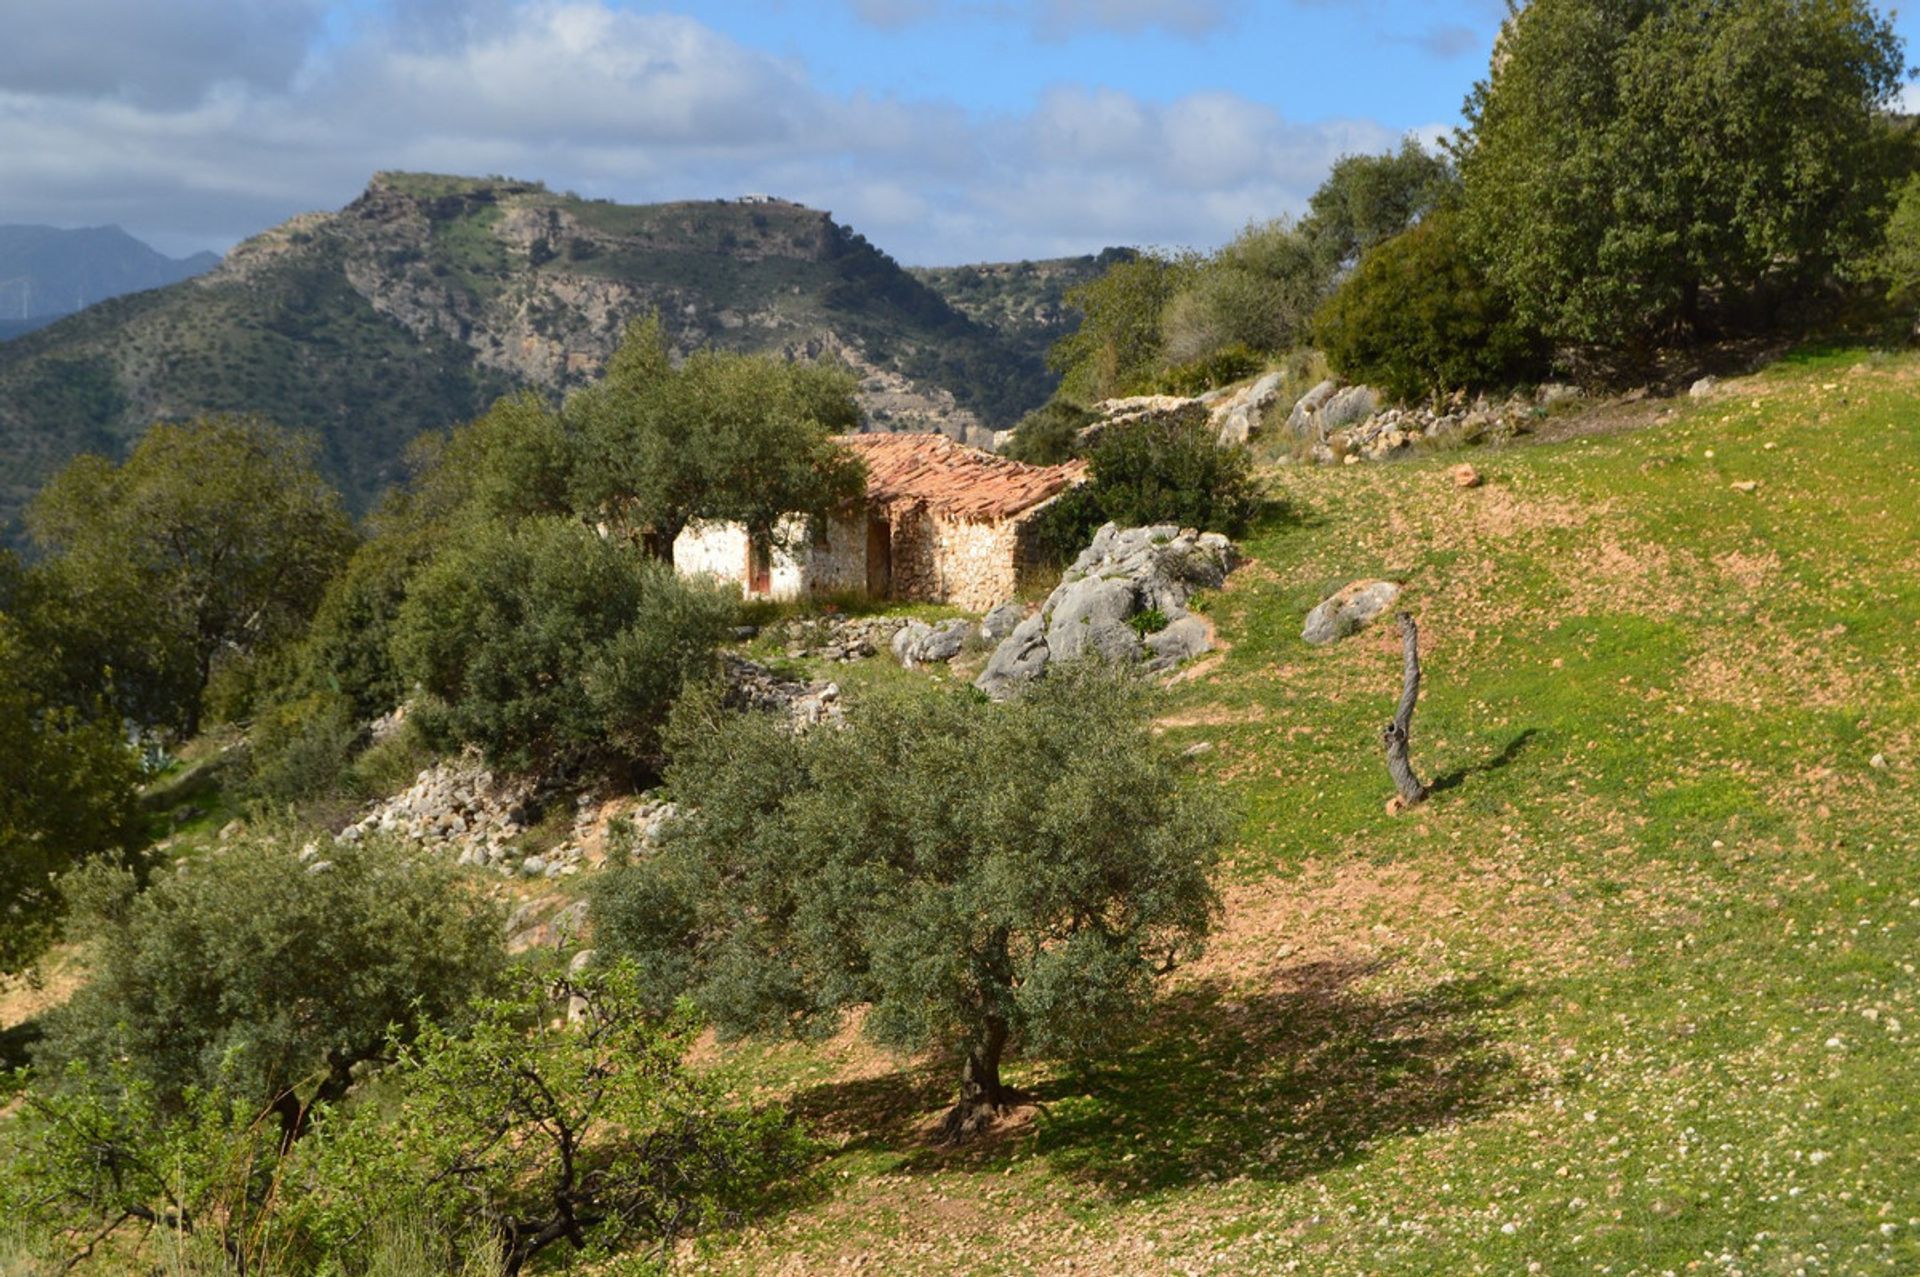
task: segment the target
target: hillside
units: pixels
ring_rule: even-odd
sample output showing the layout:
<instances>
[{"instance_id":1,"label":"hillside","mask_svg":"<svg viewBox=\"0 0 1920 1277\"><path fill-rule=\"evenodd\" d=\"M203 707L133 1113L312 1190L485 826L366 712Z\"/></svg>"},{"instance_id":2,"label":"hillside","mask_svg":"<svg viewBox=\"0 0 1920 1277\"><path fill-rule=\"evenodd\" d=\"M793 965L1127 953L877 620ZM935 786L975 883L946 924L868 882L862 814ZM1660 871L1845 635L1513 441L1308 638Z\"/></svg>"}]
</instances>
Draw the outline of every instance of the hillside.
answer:
<instances>
[{"instance_id":1,"label":"hillside","mask_svg":"<svg viewBox=\"0 0 1920 1277\"><path fill-rule=\"evenodd\" d=\"M214 268L220 260L216 254L202 252L183 259L169 258L115 226L69 230L37 225L0 225L0 341L115 296L171 284Z\"/></svg>"},{"instance_id":2,"label":"hillside","mask_svg":"<svg viewBox=\"0 0 1920 1277\"><path fill-rule=\"evenodd\" d=\"M1295 515L1249 540L1253 560L1209 606L1232 652L1177 686L1163 722L1172 741L1212 746L1196 765L1243 803L1221 934L1203 962L1175 975L1170 1003L1145 1041L1093 1064L1028 1066L1018 1076L1047 1106L985 1146L948 1153L924 1142L951 1089L945 1072L880 1055L853 1039L730 1056L745 1085L786 1095L833 1143L820 1202L754 1227L688 1267L697 1272L1142 1273L1906 1272L1920 1266L1920 1195L1899 1168L1920 1156L1916 894L1920 617L1918 361L1849 351L1794 359L1700 404L1638 405L1643 429L1469 455L1488 482L1461 492L1448 479L1458 452L1400 464L1273 472ZM1415 763L1439 790L1425 809L1393 819L1377 735L1400 688L1399 643L1378 627L1325 650L1300 641L1302 616L1330 589L1367 575L1401 579L1422 626L1428 680L1413 731ZM1564 432L1619 425L1605 414Z\"/></svg>"},{"instance_id":3,"label":"hillside","mask_svg":"<svg viewBox=\"0 0 1920 1277\"><path fill-rule=\"evenodd\" d=\"M1009 424L1048 395L1052 383L1032 348L962 314L829 214L786 203L713 202L634 206L584 200L523 182L384 173L340 213L305 215L239 245L217 271L179 285L112 301L0 347L0 526L13 525L28 495L68 458L83 450L120 451L152 421L207 411L257 412L320 434L326 468L358 509L394 478L405 442L420 432L467 418L516 385L558 392L592 379L632 318L658 309L677 345L843 358L862 374L862 401L875 428L935 428L960 437Z\"/></svg>"},{"instance_id":4,"label":"hillside","mask_svg":"<svg viewBox=\"0 0 1920 1277\"><path fill-rule=\"evenodd\" d=\"M1109 248L1097 255L1045 260L908 269L912 276L942 296L954 308L977 323L1001 332L1033 357L1042 360L1053 343L1078 328L1079 316L1065 301L1066 292L1103 274L1113 263L1133 257L1133 249Z\"/></svg>"}]
</instances>

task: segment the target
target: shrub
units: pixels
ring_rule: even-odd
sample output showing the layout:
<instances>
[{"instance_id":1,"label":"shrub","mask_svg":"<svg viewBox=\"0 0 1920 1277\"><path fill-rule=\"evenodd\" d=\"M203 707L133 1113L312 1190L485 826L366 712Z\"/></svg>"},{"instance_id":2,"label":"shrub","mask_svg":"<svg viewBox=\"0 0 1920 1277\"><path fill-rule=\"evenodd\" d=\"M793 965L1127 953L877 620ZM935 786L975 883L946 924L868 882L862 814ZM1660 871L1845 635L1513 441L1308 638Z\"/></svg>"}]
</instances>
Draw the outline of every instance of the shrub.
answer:
<instances>
[{"instance_id":1,"label":"shrub","mask_svg":"<svg viewBox=\"0 0 1920 1277\"><path fill-rule=\"evenodd\" d=\"M249 740L249 789L255 796L282 802L297 802L337 791L362 734L353 714L351 703L343 696L321 692L270 706L255 718Z\"/></svg>"},{"instance_id":2,"label":"shrub","mask_svg":"<svg viewBox=\"0 0 1920 1277\"><path fill-rule=\"evenodd\" d=\"M514 527L478 525L453 538L415 580L397 619L393 646L396 668L435 699L418 710L429 736L481 745L496 762L511 767L592 765L615 768L650 755L667 711L686 683L708 674L733 618L734 599L716 589L678 578L671 568L569 520L533 519Z\"/></svg>"},{"instance_id":3,"label":"shrub","mask_svg":"<svg viewBox=\"0 0 1920 1277\"><path fill-rule=\"evenodd\" d=\"M1097 414L1064 400L1055 399L1021 418L1002 454L1015 460L1038 465L1053 465L1069 460L1079 452L1079 432L1099 418Z\"/></svg>"},{"instance_id":4,"label":"shrub","mask_svg":"<svg viewBox=\"0 0 1920 1277\"><path fill-rule=\"evenodd\" d=\"M1037 535L1044 550L1061 562L1071 562L1103 523L1113 521L1127 527L1168 523L1236 536L1243 532L1262 507L1262 497L1245 448L1220 448L1204 407L1184 412L1147 417L1109 428L1101 434L1089 454L1089 482L1066 492L1044 513Z\"/></svg>"},{"instance_id":5,"label":"shrub","mask_svg":"<svg viewBox=\"0 0 1920 1277\"><path fill-rule=\"evenodd\" d=\"M1266 366L1265 358L1244 344L1237 343L1171 368L1160 376L1154 388L1161 393L1192 396L1251 377Z\"/></svg>"},{"instance_id":6,"label":"shrub","mask_svg":"<svg viewBox=\"0 0 1920 1277\"><path fill-rule=\"evenodd\" d=\"M1215 792L1185 785L1177 756L1151 733L1150 689L1124 671L1067 663L1020 699L998 705L964 693L925 690L867 699L843 729L795 735L770 715L716 715L701 702L678 713L669 785L684 814L668 826L656 856L608 874L594 902L597 937L643 964L656 1000L685 989L725 1032L831 1032L849 1007L871 1005L864 1029L886 1045L947 1052L962 1086L947 1134L964 1137L1018 1097L999 1078L1005 1051L1078 1054L1106 1048L1149 1006L1157 972L1199 944L1215 907L1207 874L1228 826ZM990 786L976 780L981 758L1020 758Z\"/></svg>"},{"instance_id":7,"label":"shrub","mask_svg":"<svg viewBox=\"0 0 1920 1277\"><path fill-rule=\"evenodd\" d=\"M47 1036L36 1051L36 1064L56 1074L76 1060L104 1079L115 1065L152 1086L162 1108L179 1109L195 1086L256 1106L282 1100L296 1084L322 1095L340 1093L355 1063L379 1056L394 1025L404 1041L424 1024L451 1018L496 977L504 964L497 911L463 886L450 866L384 845L330 845L302 856L291 835L270 832L239 838L182 874L160 877L142 893L127 870L98 863L73 872L64 883L73 910L69 934L88 945L94 978L48 1019Z\"/></svg>"},{"instance_id":8,"label":"shrub","mask_svg":"<svg viewBox=\"0 0 1920 1277\"><path fill-rule=\"evenodd\" d=\"M1374 385L1403 402L1455 390L1489 388L1540 372L1541 344L1514 320L1506 300L1473 264L1459 238L1454 217L1443 211L1372 249L1324 307L1317 321L1317 337L1332 367L1348 380Z\"/></svg>"}]
</instances>

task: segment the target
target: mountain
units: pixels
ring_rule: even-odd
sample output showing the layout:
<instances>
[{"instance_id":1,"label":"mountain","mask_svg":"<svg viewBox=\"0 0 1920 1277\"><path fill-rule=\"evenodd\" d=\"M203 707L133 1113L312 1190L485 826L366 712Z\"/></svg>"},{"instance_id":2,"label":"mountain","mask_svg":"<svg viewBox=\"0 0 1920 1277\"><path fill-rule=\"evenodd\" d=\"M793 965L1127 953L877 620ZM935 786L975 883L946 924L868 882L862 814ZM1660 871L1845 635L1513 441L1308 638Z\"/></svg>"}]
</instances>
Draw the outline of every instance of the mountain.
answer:
<instances>
[{"instance_id":1,"label":"mountain","mask_svg":"<svg viewBox=\"0 0 1920 1277\"><path fill-rule=\"evenodd\" d=\"M213 269L221 260L213 253L201 253L181 260L165 256L115 226L70 230L34 225L0 225L0 341L112 297L172 284Z\"/></svg>"},{"instance_id":2,"label":"mountain","mask_svg":"<svg viewBox=\"0 0 1920 1277\"><path fill-rule=\"evenodd\" d=\"M474 417L499 395L520 386L558 394L594 378L631 319L657 309L680 352L702 346L844 360L861 375L860 397L872 429L933 429L976 441L1045 400L1053 386L1031 333L972 318L827 213L768 198L632 206L581 198L522 181L382 173L344 210L301 216L237 246L214 271L169 287L111 300L0 346L0 523L17 539L19 512L32 491L79 451L119 454L152 422L206 412L255 412L319 435L324 466L359 510L397 477L406 443L418 433Z\"/></svg>"},{"instance_id":3,"label":"mountain","mask_svg":"<svg viewBox=\"0 0 1920 1277\"><path fill-rule=\"evenodd\" d=\"M931 268L910 268L908 272L971 320L999 331L1030 355L1043 361L1049 347L1079 326L1079 313L1065 302L1066 292L1099 276L1115 263L1132 259L1137 253L1128 248L1108 248L1099 254L1067 258Z\"/></svg>"}]
</instances>

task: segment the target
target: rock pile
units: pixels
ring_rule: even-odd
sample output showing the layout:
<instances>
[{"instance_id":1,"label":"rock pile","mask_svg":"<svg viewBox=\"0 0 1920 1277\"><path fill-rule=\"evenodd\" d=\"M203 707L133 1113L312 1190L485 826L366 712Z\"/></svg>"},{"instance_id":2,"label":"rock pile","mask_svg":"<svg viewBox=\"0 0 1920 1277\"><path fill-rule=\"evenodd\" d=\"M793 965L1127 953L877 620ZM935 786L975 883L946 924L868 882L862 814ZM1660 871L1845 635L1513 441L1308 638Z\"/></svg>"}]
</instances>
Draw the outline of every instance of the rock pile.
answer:
<instances>
[{"instance_id":1,"label":"rock pile","mask_svg":"<svg viewBox=\"0 0 1920 1277\"><path fill-rule=\"evenodd\" d=\"M773 630L770 637L784 646L786 656L792 659L812 659L843 663L869 658L888 648L904 623L898 618L823 615L791 619Z\"/></svg>"},{"instance_id":2,"label":"rock pile","mask_svg":"<svg viewBox=\"0 0 1920 1277\"><path fill-rule=\"evenodd\" d=\"M733 707L786 714L801 731L825 721L836 721L843 716L839 686L832 682L805 682L785 677L755 662L733 655L724 657L728 703Z\"/></svg>"},{"instance_id":3,"label":"rock pile","mask_svg":"<svg viewBox=\"0 0 1920 1277\"><path fill-rule=\"evenodd\" d=\"M1049 662L1092 652L1110 660L1146 660L1150 669L1166 669L1209 649L1211 629L1184 606L1195 591L1222 586L1236 562L1235 549L1227 538L1166 525L1121 530L1111 523L1103 526L1037 612L1021 621L996 649L975 685L998 700L1043 675Z\"/></svg>"},{"instance_id":4,"label":"rock pile","mask_svg":"<svg viewBox=\"0 0 1920 1277\"><path fill-rule=\"evenodd\" d=\"M387 835L456 855L460 864L495 866L508 875L520 869L522 858L513 842L527 831L543 795L530 778L497 776L474 751L454 760L441 762L420 772L411 787L380 802L336 835L336 842L352 843L371 836ZM550 862L543 859L525 872L546 873Z\"/></svg>"},{"instance_id":5,"label":"rock pile","mask_svg":"<svg viewBox=\"0 0 1920 1277\"><path fill-rule=\"evenodd\" d=\"M1306 446L1308 459L1325 464L1387 459L1424 441L1464 444L1504 441L1528 431L1545 410L1558 403L1582 397L1576 387L1550 384L1542 387L1532 398L1515 398L1500 404L1481 398L1471 403L1457 402L1440 409L1429 407L1395 407L1377 411L1376 393L1359 386L1331 395L1317 411L1302 411L1316 395L1333 383L1324 383L1298 405L1288 424L1296 440ZM1349 415L1359 407L1371 403L1375 406L1358 419Z\"/></svg>"}]
</instances>

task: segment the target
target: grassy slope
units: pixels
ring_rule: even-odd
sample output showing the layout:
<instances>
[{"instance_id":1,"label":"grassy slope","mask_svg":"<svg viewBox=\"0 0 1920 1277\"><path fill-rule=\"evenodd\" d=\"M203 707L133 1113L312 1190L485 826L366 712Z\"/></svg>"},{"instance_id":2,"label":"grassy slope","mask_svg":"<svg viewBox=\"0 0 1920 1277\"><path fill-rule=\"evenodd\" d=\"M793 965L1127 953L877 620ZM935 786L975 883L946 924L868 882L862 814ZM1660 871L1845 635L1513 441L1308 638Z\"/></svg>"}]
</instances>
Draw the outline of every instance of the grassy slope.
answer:
<instances>
[{"instance_id":1,"label":"grassy slope","mask_svg":"<svg viewBox=\"0 0 1920 1277\"><path fill-rule=\"evenodd\" d=\"M1443 459L1278 474L1300 518L1250 541L1254 561L1212 605L1232 653L1176 692L1167 727L1175 740L1214 742L1200 764L1245 801L1223 935L1206 962L1175 977L1169 1007L1134 1051L1097 1064L1026 1069L1048 1109L981 1148L946 1154L921 1142L948 1079L842 1041L829 1049L769 1048L732 1057L756 1086L783 1093L841 1141L815 1205L729 1240L695 1267L728 1272L819 1271L864 1256L872 1271L1370 1273L1910 1272L1920 1268L1920 1093L1916 761L1920 733L1920 362L1847 353L1797 359L1635 434L1475 455L1488 485L1456 492ZM1298 641L1301 616L1332 585L1371 574L1400 577L1423 624L1429 680L1415 727L1415 759L1447 787L1416 815L1390 819L1375 736L1398 690L1398 650L1380 629L1320 651Z\"/></svg>"}]
</instances>

